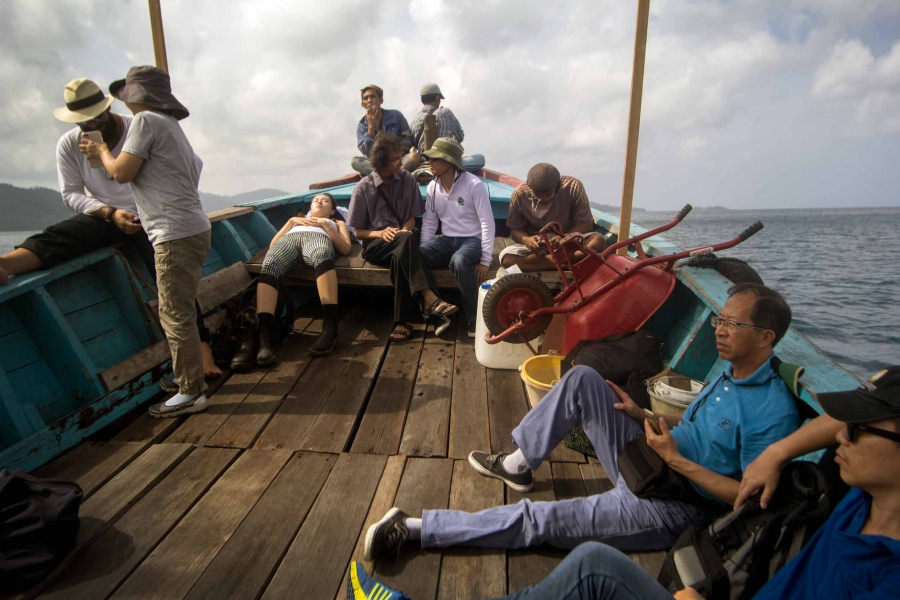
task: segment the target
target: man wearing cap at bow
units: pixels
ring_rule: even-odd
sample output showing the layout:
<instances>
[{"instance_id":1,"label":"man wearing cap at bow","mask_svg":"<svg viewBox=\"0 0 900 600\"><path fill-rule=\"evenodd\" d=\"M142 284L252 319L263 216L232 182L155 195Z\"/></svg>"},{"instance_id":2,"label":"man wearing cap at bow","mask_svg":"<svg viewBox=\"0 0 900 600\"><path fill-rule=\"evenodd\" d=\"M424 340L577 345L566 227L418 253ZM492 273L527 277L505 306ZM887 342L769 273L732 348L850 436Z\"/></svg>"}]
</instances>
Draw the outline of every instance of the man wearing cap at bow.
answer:
<instances>
[{"instance_id":1,"label":"man wearing cap at bow","mask_svg":"<svg viewBox=\"0 0 900 600\"><path fill-rule=\"evenodd\" d=\"M111 112L112 96L104 94L98 85L89 79L79 78L71 81L64 88L65 106L54 110L54 116L61 122L78 125L61 136L56 149L58 180L63 201L76 215L26 239L11 252L0 257L0 285L5 284L6 275L20 274L44 268L52 268L58 264L97 249L115 244L131 245L137 252L155 280L156 273L153 247L139 219L133 192L128 184L117 183L102 166L94 168L78 148L83 132L98 131L114 158L121 152L132 122L132 117ZM223 372L216 366L210 346L203 344L204 371L207 377L220 377ZM175 391L175 384L168 378L160 382L165 391ZM209 333L199 319L200 336L205 341L209 340ZM203 163L195 156L199 168Z\"/></svg>"},{"instance_id":2,"label":"man wearing cap at bow","mask_svg":"<svg viewBox=\"0 0 900 600\"><path fill-rule=\"evenodd\" d=\"M429 160L434 178L427 187L425 210L422 223L420 254L432 269L450 267L457 279L470 337L475 335L477 288L486 278L491 262L495 228L487 187L479 177L465 171L462 161L463 147L455 140L446 136L437 139L424 154ZM439 223L442 229L442 236L434 237Z\"/></svg>"},{"instance_id":3,"label":"man wearing cap at bow","mask_svg":"<svg viewBox=\"0 0 900 600\"><path fill-rule=\"evenodd\" d=\"M565 234L576 232L584 234L586 246L595 251L601 251L605 245L605 239L592 229L593 221L588 198L582 183L573 177L560 175L556 167L548 163L538 163L529 170L526 182L515 189L511 197L507 225L511 231L510 235L515 243L506 247L500 254L500 262L505 267L516 265L524 272L556 270L553 261L542 246L542 239L538 232L550 222L558 222ZM575 261L580 258L576 252Z\"/></svg>"},{"instance_id":4,"label":"man wearing cap at bow","mask_svg":"<svg viewBox=\"0 0 900 600\"><path fill-rule=\"evenodd\" d=\"M404 170L411 171L418 167L420 163L419 159L414 160L407 154L413 143L410 127L404 115L398 110L382 108L384 94L382 88L371 83L361 90L361 105L367 112L359 122L357 128L357 146L362 155L351 159L351 168L365 176L373 171L370 155L377 134L383 131L400 139L404 157L402 165Z\"/></svg>"},{"instance_id":5,"label":"man wearing cap at bow","mask_svg":"<svg viewBox=\"0 0 900 600\"><path fill-rule=\"evenodd\" d=\"M464 132L459 122L452 111L448 108L441 106L441 102L444 98L438 85L433 83L425 83L420 90L420 97L423 107L413 120L411 125L414 144L410 151L410 157L414 160L421 160L421 155L430 148L429 143L433 143L436 138L451 138L462 144L464 140ZM430 136L426 130L426 120L433 121L433 130Z\"/></svg>"}]
</instances>

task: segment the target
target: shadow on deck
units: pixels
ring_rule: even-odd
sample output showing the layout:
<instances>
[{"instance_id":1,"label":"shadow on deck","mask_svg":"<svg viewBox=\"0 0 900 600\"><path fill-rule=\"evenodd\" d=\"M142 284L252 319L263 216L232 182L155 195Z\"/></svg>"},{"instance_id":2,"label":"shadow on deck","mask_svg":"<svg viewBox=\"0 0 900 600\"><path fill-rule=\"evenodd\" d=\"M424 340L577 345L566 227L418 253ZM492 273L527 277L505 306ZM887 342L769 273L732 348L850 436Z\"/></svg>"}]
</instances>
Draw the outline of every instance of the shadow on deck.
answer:
<instances>
[{"instance_id":1,"label":"shadow on deck","mask_svg":"<svg viewBox=\"0 0 900 600\"><path fill-rule=\"evenodd\" d=\"M23 597L82 599L127 598L284 598L343 599L348 562L361 559L364 530L394 505L416 516L425 508L454 508L474 511L526 497L506 489L501 482L479 476L465 461L470 450L512 451L511 431L528 410L519 372L490 370L478 364L464 326L439 338L419 327L409 344L388 344L390 295L376 292L348 309L341 323L338 349L330 356L313 358L306 351L320 330L320 320L300 317L290 338L279 348L280 360L271 368L231 375L214 390L207 412L172 420L151 419L145 412L110 439L85 442L36 473L78 481L84 489L83 522L76 548L42 590L33 590ZM409 546L395 559L365 565L369 572L416 599L494 597L540 582L566 553L547 548L518 551L471 549L425 550ZM538 472L531 500L553 500L598 493L611 487L599 463L560 445ZM633 554L634 560L655 576L661 564L663 553Z\"/></svg>"}]
</instances>

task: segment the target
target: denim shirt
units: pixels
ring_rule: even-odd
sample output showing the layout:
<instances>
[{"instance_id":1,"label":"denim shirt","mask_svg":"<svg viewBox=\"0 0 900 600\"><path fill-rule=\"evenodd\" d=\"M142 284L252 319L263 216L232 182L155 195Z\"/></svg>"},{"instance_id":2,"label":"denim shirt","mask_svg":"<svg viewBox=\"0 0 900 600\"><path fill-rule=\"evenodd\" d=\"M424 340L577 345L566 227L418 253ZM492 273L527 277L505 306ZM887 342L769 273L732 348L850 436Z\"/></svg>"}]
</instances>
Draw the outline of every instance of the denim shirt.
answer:
<instances>
[{"instance_id":1,"label":"denim shirt","mask_svg":"<svg viewBox=\"0 0 900 600\"><path fill-rule=\"evenodd\" d=\"M771 361L767 360L751 375L744 379L734 379L732 366L702 391L687 409L680 424L671 431L680 452L685 458L719 474L738 480L748 465L768 446L794 432L800 425L798 410L792 394L782 379L771 367ZM695 485L699 492L710 499L714 497Z\"/></svg>"},{"instance_id":2,"label":"denim shirt","mask_svg":"<svg viewBox=\"0 0 900 600\"><path fill-rule=\"evenodd\" d=\"M400 111L391 109L383 109L383 115L381 125L381 130L397 137L401 140L404 153L408 152L413 143L412 133L409 125L405 117ZM358 148L363 155L368 157L372 146L374 142L374 136L368 134L368 126L365 114L358 123L357 132L357 142Z\"/></svg>"}]
</instances>

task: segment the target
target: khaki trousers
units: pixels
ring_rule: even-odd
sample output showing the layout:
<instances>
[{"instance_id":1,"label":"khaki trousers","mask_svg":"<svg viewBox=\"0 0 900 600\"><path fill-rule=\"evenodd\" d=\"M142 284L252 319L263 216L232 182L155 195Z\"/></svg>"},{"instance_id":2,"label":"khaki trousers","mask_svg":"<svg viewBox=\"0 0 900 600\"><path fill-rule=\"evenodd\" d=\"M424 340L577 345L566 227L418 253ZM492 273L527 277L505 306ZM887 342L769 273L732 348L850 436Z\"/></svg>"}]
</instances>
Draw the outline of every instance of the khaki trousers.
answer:
<instances>
[{"instance_id":1,"label":"khaki trousers","mask_svg":"<svg viewBox=\"0 0 900 600\"><path fill-rule=\"evenodd\" d=\"M203 266L210 248L211 230L193 236L161 243L154 246L159 300L159 316L169 344L175 376L181 393L195 395L201 393L205 382L201 342L197 328L195 302Z\"/></svg>"}]
</instances>

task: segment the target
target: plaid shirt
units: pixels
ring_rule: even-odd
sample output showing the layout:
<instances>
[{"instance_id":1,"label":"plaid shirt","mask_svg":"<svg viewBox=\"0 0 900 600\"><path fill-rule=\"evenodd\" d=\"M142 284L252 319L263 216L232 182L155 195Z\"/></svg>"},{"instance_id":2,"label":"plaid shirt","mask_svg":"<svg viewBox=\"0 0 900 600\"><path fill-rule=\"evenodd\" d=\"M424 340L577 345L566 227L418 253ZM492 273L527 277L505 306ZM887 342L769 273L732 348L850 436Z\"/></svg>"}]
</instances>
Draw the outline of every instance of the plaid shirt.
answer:
<instances>
[{"instance_id":1,"label":"plaid shirt","mask_svg":"<svg viewBox=\"0 0 900 600\"><path fill-rule=\"evenodd\" d=\"M349 226L366 230L381 230L387 227L400 228L409 218L421 215L425 210L425 205L418 185L412 175L406 171L401 171L385 183L377 173L373 171L370 175L366 176L355 186L351 197L347 222ZM384 186L390 207L378 192L378 188Z\"/></svg>"},{"instance_id":2,"label":"plaid shirt","mask_svg":"<svg viewBox=\"0 0 900 600\"><path fill-rule=\"evenodd\" d=\"M426 105L422 109L416 116L412 123L412 133L414 144L418 149L420 153L425 151L424 124L424 119L426 115L434 113L436 120L436 138L445 137L452 137L457 141L461 143L464 138L464 132L459 122L451 110L442 106L436 109L430 105Z\"/></svg>"}]
</instances>

